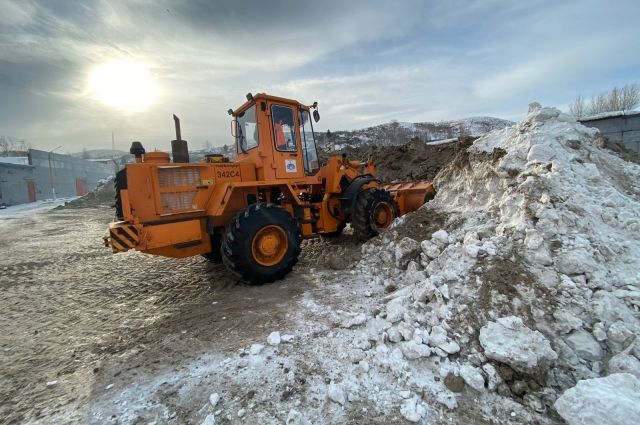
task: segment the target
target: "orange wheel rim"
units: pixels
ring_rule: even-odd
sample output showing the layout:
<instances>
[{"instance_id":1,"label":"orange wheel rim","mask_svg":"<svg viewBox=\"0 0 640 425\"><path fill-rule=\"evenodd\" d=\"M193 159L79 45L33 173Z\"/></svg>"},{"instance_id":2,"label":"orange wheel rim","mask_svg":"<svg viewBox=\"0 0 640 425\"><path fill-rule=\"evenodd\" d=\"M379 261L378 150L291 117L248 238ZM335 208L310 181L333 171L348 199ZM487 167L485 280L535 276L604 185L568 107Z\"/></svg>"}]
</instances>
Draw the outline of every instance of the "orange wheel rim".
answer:
<instances>
[{"instance_id":1,"label":"orange wheel rim","mask_svg":"<svg viewBox=\"0 0 640 425\"><path fill-rule=\"evenodd\" d=\"M276 265L283 259L288 249L288 240L285 231L281 227L274 225L267 225L259 230L255 235L252 242L252 252L254 260L259 264L267 267Z\"/></svg>"},{"instance_id":2,"label":"orange wheel rim","mask_svg":"<svg viewBox=\"0 0 640 425\"><path fill-rule=\"evenodd\" d=\"M394 215L393 210L388 203L379 203L375 208L373 213L374 225L379 229L384 229L388 227L394 219Z\"/></svg>"}]
</instances>

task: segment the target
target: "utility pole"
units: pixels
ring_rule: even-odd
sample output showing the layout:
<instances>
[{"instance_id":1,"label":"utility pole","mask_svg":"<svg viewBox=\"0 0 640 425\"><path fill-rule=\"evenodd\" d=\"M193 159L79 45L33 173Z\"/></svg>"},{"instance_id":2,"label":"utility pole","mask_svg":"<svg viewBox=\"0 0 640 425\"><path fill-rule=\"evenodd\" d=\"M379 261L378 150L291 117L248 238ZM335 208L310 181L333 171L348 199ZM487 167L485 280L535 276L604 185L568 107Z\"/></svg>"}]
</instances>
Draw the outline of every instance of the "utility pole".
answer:
<instances>
[{"instance_id":1,"label":"utility pole","mask_svg":"<svg viewBox=\"0 0 640 425\"><path fill-rule=\"evenodd\" d=\"M50 176L50 181L52 196L54 201L56 200L55 187L53 175L52 160L52 152L62 147L61 145L53 149L48 152L48 157Z\"/></svg>"}]
</instances>

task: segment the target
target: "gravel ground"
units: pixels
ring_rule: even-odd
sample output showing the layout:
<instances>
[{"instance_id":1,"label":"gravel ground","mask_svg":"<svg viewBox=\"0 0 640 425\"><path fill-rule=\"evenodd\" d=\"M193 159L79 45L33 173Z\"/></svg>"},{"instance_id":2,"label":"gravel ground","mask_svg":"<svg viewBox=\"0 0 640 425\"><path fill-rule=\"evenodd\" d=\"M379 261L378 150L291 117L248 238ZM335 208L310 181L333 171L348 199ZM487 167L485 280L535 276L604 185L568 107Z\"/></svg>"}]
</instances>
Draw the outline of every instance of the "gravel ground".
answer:
<instances>
[{"instance_id":1,"label":"gravel ground","mask_svg":"<svg viewBox=\"0 0 640 425\"><path fill-rule=\"evenodd\" d=\"M329 268L340 270L349 255L357 255L358 249L346 236L335 242L340 248L326 250L326 243L307 242L300 263L286 279L271 285L249 286L234 280L222 266L212 264L199 257L181 260L149 256L133 252L113 256L102 244L101 239L113 214L111 207L94 207L62 209L1 220L0 256L0 322L4 324L0 337L2 372L0 379L0 423L105 423L91 416L91 406L120 381L135 381L137 374L149 376L156 370L163 370L196 359L204 353L231 353L275 329L287 329L291 305L308 291L318 291L317 284L307 276L321 256L327 256ZM176 407L176 411L188 413L197 407L188 404ZM110 422L119 423L114 416Z\"/></svg>"}]
</instances>

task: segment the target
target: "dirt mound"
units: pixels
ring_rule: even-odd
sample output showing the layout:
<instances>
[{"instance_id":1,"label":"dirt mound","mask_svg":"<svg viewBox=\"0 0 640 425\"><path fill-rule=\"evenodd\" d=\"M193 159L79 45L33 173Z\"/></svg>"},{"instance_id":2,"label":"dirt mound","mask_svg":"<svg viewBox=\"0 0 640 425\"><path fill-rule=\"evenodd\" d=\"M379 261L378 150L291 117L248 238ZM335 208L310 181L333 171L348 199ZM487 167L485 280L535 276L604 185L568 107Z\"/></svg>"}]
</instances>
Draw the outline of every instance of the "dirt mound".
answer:
<instances>
[{"instance_id":1,"label":"dirt mound","mask_svg":"<svg viewBox=\"0 0 640 425\"><path fill-rule=\"evenodd\" d=\"M467 136L449 143L437 144L427 144L416 138L401 146L383 146L369 145L355 148L347 147L335 154L346 153L348 158L355 160L372 160L377 166L377 176L385 182L413 180L432 180L441 169L453 160L457 153L470 145L476 138Z\"/></svg>"},{"instance_id":2,"label":"dirt mound","mask_svg":"<svg viewBox=\"0 0 640 425\"><path fill-rule=\"evenodd\" d=\"M636 152L627 148L623 143L615 141L611 141L608 137L601 135L598 141L599 146L612 151L622 158L627 161L636 163L640 165L640 152Z\"/></svg>"},{"instance_id":3,"label":"dirt mound","mask_svg":"<svg viewBox=\"0 0 640 425\"><path fill-rule=\"evenodd\" d=\"M96 189L81 197L72 201L68 202L61 206L55 209L63 209L80 208L102 206L109 206L113 205L115 196L114 182L113 178L109 179L105 179L100 181Z\"/></svg>"}]
</instances>

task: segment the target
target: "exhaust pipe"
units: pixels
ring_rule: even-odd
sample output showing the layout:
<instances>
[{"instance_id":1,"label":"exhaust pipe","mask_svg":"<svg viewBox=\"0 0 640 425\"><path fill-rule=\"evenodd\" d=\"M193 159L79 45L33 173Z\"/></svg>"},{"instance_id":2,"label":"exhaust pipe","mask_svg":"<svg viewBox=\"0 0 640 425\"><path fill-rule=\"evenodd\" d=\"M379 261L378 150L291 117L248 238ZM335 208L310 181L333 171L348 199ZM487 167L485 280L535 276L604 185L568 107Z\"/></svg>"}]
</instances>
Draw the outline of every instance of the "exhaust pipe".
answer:
<instances>
[{"instance_id":1,"label":"exhaust pipe","mask_svg":"<svg viewBox=\"0 0 640 425\"><path fill-rule=\"evenodd\" d=\"M189 158L188 145L186 140L182 140L181 137L180 120L174 113L173 117L175 125L176 140L171 141L173 163L189 163Z\"/></svg>"}]
</instances>

